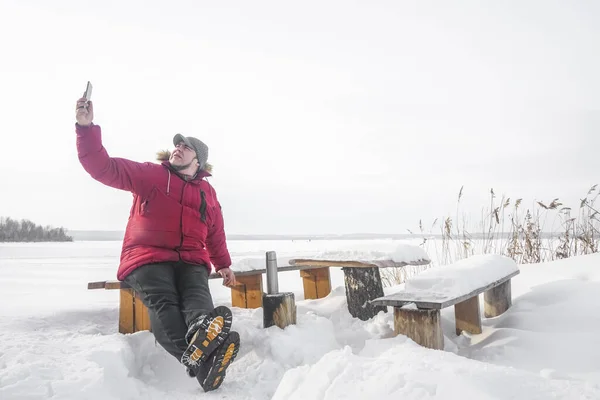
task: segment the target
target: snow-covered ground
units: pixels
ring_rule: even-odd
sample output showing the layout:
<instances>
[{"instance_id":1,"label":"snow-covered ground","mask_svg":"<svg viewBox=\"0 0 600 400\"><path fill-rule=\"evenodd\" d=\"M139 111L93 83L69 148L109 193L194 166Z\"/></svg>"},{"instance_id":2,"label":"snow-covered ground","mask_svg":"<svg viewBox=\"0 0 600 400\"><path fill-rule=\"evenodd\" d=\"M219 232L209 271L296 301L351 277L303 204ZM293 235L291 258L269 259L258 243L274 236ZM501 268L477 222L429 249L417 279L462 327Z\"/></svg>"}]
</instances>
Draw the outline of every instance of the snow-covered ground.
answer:
<instances>
[{"instance_id":1,"label":"snow-covered ground","mask_svg":"<svg viewBox=\"0 0 600 400\"><path fill-rule=\"evenodd\" d=\"M241 334L242 344L239 356L229 370L227 379L218 391L205 394L194 379L188 378L179 363L158 346L148 331L125 336L117 333L118 291L87 290L86 282L115 278L120 246L119 242L80 242L60 244L0 244L0 399L194 399L198 398L241 399L452 399L600 399L600 254L574 258L552 263L519 266L521 273L513 279L513 307L501 317L485 320L482 335L455 335L453 308L442 311L446 347L443 352L422 348L404 336L393 337L392 312L382 313L366 322L352 318L347 311L342 272L332 268L333 293L323 300L303 300L301 280L297 271L280 273L280 291L294 291L297 300L298 323L283 330L276 327L262 329L262 310L234 309L234 329ZM281 259L326 251L357 251L392 252L399 242L375 240L371 241L234 241L228 243L236 261L253 257L263 260L265 251L276 250ZM231 305L229 290L213 279L210 283L216 304ZM397 291L401 286L386 288L387 294Z\"/></svg>"}]
</instances>

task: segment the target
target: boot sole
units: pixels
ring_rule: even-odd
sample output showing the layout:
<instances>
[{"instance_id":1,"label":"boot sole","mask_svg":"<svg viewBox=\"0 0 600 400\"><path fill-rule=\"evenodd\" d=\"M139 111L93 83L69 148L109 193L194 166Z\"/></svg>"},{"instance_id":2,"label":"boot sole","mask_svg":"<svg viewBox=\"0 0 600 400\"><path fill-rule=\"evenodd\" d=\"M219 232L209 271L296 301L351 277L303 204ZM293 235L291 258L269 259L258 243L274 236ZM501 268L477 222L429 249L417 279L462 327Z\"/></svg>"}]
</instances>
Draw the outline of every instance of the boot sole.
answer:
<instances>
[{"instance_id":1,"label":"boot sole","mask_svg":"<svg viewBox=\"0 0 600 400\"><path fill-rule=\"evenodd\" d=\"M224 306L219 306L209 313L192 338L188 347L181 358L181 362L192 371L195 371L201 363L206 361L211 354L223 343L228 336L232 325L232 315L230 310Z\"/></svg>"},{"instance_id":2,"label":"boot sole","mask_svg":"<svg viewBox=\"0 0 600 400\"><path fill-rule=\"evenodd\" d=\"M227 369L236 358L240 348L240 338L238 332L232 331L222 345L216 352L213 362L205 379L201 385L205 392L212 391L218 389L222 383L225 377Z\"/></svg>"}]
</instances>

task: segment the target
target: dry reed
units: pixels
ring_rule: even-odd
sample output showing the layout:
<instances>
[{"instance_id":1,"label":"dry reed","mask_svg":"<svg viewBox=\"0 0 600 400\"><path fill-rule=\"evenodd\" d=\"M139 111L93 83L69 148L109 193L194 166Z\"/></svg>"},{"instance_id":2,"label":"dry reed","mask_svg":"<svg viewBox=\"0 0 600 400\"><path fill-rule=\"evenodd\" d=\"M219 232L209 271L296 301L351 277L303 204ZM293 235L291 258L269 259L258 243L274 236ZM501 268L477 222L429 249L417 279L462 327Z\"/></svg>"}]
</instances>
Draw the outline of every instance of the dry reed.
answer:
<instances>
[{"instance_id":1,"label":"dry reed","mask_svg":"<svg viewBox=\"0 0 600 400\"><path fill-rule=\"evenodd\" d=\"M577 215L572 215L573 210L565 205L557 198L547 203L540 201L534 202L530 208L523 208L523 198L518 198L514 202L508 197L502 196L499 200L492 188L490 192L490 202L488 207L482 209L480 221L477 225L478 234L471 234L465 217L460 218L461 201L464 195L464 186L459 190L455 217L446 216L435 219L427 233L424 228L423 221L419 220L419 236L422 240L421 245L433 259L443 266L476 254L501 254L511 258L520 264L538 263L598 252L600 243L600 213L595 204L600 192L596 184L588 190L586 196L580 201ZM409 271L404 268L397 271L387 270L382 271L382 279L386 285L403 283L406 279L425 268ZM548 223L554 221L548 230ZM557 230L556 220L560 226Z\"/></svg>"}]
</instances>

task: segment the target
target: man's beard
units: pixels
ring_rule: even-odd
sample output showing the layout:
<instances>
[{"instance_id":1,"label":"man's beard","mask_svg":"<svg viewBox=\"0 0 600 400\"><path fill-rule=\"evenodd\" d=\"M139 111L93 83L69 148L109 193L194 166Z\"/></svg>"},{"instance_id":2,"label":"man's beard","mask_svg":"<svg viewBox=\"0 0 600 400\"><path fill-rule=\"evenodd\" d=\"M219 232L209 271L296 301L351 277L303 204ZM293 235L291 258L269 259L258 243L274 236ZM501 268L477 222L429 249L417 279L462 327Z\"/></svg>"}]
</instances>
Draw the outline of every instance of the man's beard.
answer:
<instances>
[{"instance_id":1,"label":"man's beard","mask_svg":"<svg viewBox=\"0 0 600 400\"><path fill-rule=\"evenodd\" d=\"M192 165L193 161L185 165L180 166L172 164L171 162L171 166L174 170L178 171L181 171L186 169Z\"/></svg>"}]
</instances>

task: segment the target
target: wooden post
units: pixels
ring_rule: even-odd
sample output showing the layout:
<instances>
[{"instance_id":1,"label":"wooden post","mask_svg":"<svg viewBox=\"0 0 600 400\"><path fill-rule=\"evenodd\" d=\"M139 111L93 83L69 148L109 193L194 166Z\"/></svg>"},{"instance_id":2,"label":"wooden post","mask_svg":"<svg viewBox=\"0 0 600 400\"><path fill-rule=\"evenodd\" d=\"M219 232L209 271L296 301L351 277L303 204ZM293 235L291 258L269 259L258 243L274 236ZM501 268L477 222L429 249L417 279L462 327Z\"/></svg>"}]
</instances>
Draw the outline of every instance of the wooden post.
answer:
<instances>
[{"instance_id":1,"label":"wooden post","mask_svg":"<svg viewBox=\"0 0 600 400\"><path fill-rule=\"evenodd\" d=\"M474 334L478 334L482 333L481 319L479 299L479 295L476 295L462 302L455 304L455 314L456 334L459 335L464 331Z\"/></svg>"},{"instance_id":2,"label":"wooden post","mask_svg":"<svg viewBox=\"0 0 600 400\"><path fill-rule=\"evenodd\" d=\"M119 332L123 334L134 333L135 331L134 308L134 298L133 289L121 289L120 292L119 320Z\"/></svg>"},{"instance_id":3,"label":"wooden post","mask_svg":"<svg viewBox=\"0 0 600 400\"><path fill-rule=\"evenodd\" d=\"M344 267L342 268L345 278L345 285L347 302L349 311L352 316L361 320L365 321L377 315L380 311L387 312L387 307L383 306L373 306L368 302L384 295L383 288L378 267L374 267L362 268Z\"/></svg>"},{"instance_id":4,"label":"wooden post","mask_svg":"<svg viewBox=\"0 0 600 400\"><path fill-rule=\"evenodd\" d=\"M326 297L331 291L330 270L328 266L323 268L319 268L300 271L300 275L303 279L304 295L304 299L317 299Z\"/></svg>"},{"instance_id":5,"label":"wooden post","mask_svg":"<svg viewBox=\"0 0 600 400\"><path fill-rule=\"evenodd\" d=\"M260 308L262 305L262 297L263 293L262 282L262 274L258 274L254 275L249 275L236 277L237 285L231 288L232 304L233 307L248 308Z\"/></svg>"},{"instance_id":6,"label":"wooden post","mask_svg":"<svg viewBox=\"0 0 600 400\"><path fill-rule=\"evenodd\" d=\"M444 346L444 339L441 325L440 310L428 309L407 309L398 307L394 307L394 321L395 333L405 335L420 345L432 349L443 350Z\"/></svg>"},{"instance_id":7,"label":"wooden post","mask_svg":"<svg viewBox=\"0 0 600 400\"><path fill-rule=\"evenodd\" d=\"M512 304L511 291L511 281L510 279L505 282L495 287L488 290L484 293L484 314L486 318L496 317L502 314L510 308Z\"/></svg>"},{"instance_id":8,"label":"wooden post","mask_svg":"<svg viewBox=\"0 0 600 400\"><path fill-rule=\"evenodd\" d=\"M266 328L275 325L282 329L291 324L296 324L296 309L294 293L290 292L285 293L269 294L263 294L263 326Z\"/></svg>"},{"instance_id":9,"label":"wooden post","mask_svg":"<svg viewBox=\"0 0 600 400\"><path fill-rule=\"evenodd\" d=\"M135 292L133 302L134 300L134 332L147 330L152 331L147 307L143 303L141 299L137 293Z\"/></svg>"}]
</instances>

